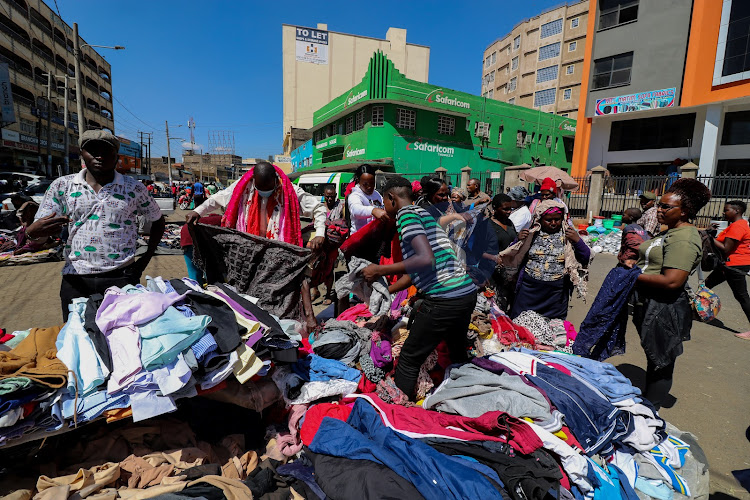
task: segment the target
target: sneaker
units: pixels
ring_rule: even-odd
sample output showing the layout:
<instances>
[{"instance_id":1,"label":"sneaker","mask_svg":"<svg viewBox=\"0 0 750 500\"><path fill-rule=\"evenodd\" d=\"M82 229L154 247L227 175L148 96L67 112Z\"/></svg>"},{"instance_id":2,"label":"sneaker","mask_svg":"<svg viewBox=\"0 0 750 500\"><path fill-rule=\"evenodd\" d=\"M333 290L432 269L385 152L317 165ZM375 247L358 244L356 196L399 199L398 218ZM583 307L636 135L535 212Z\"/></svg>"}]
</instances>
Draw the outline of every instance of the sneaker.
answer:
<instances>
[{"instance_id":1,"label":"sneaker","mask_svg":"<svg viewBox=\"0 0 750 500\"><path fill-rule=\"evenodd\" d=\"M742 338L740 339L750 340L750 331L747 331L747 332L735 334L735 337Z\"/></svg>"}]
</instances>

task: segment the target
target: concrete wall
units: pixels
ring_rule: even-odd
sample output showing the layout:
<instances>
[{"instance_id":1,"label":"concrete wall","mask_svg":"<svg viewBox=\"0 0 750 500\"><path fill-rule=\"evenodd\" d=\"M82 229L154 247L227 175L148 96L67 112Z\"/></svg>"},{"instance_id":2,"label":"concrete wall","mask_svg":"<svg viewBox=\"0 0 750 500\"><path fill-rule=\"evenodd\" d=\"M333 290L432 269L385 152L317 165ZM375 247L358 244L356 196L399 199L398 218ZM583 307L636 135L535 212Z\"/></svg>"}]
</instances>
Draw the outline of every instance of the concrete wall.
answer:
<instances>
[{"instance_id":1,"label":"concrete wall","mask_svg":"<svg viewBox=\"0 0 750 500\"><path fill-rule=\"evenodd\" d=\"M389 28L385 40L329 31L328 52L329 64L316 64L297 61L295 44L296 26L282 25L283 72L283 134L287 134L291 127L307 129L313 126L313 112L326 104L360 82L365 74L371 57L378 50L383 51L401 72L408 78L422 82L428 82L430 47L406 43L406 29ZM323 30L327 29L326 25L319 25L319 29Z\"/></svg>"},{"instance_id":2,"label":"concrete wall","mask_svg":"<svg viewBox=\"0 0 750 500\"><path fill-rule=\"evenodd\" d=\"M586 117L594 116L596 100L604 98L654 90L677 87L677 96L680 96L685 57L686 57L692 0L640 0L637 21L609 28L595 33L591 64L591 83L593 79L595 60L633 51L633 64L631 76L631 84L612 88L590 90L586 103ZM598 24L598 7L597 18L590 21Z\"/></svg>"}]
</instances>

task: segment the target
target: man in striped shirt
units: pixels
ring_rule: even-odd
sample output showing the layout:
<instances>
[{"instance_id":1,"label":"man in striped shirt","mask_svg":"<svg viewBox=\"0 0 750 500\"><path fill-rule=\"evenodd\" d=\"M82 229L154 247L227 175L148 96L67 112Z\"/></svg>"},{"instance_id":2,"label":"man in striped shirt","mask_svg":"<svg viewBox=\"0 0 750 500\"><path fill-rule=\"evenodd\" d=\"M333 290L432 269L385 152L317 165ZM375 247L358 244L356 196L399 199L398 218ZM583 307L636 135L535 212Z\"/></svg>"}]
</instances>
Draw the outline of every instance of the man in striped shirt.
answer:
<instances>
[{"instance_id":1,"label":"man in striped shirt","mask_svg":"<svg viewBox=\"0 0 750 500\"><path fill-rule=\"evenodd\" d=\"M413 397L419 369L428 356L443 339L447 342L453 364L467 361L466 349L467 345L466 334L476 302L477 289L462 264L458 259L444 230L428 211L413 205L413 195L410 182L402 177L391 177L383 189L384 207L389 216L395 217L404 260L390 265L371 265L363 270L364 278L370 282L381 276L408 274L419 291L420 299L415 306L409 321L410 334L402 348L394 377L396 386L409 398ZM461 217L460 213L445 217ZM443 217L439 223L449 222Z\"/></svg>"}]
</instances>

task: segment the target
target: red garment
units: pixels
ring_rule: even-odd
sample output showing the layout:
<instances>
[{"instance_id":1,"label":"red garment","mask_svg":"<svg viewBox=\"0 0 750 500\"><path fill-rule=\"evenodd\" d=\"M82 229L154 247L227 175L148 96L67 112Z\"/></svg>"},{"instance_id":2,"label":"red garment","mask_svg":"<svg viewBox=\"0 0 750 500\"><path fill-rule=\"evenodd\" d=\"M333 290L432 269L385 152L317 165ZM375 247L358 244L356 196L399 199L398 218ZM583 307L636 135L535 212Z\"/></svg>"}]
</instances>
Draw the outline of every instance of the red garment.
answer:
<instances>
[{"instance_id":1,"label":"red garment","mask_svg":"<svg viewBox=\"0 0 750 500\"><path fill-rule=\"evenodd\" d=\"M343 405L328 403L321 403L309 408L305 414L304 420L299 433L301 439L304 444L309 446L314 438L319 428L324 417L329 417L344 421L347 420L351 412L351 408L347 406Z\"/></svg>"},{"instance_id":2,"label":"red garment","mask_svg":"<svg viewBox=\"0 0 750 500\"><path fill-rule=\"evenodd\" d=\"M555 182L552 178L545 178L542 182L540 190L547 190L551 191L555 193L557 189L557 186Z\"/></svg>"},{"instance_id":3,"label":"red garment","mask_svg":"<svg viewBox=\"0 0 750 500\"><path fill-rule=\"evenodd\" d=\"M529 454L543 446L542 441L527 423L502 411L488 412L477 418L472 418L425 410L419 406L407 407L385 403L375 393L356 396L370 402L381 415L385 425L409 437L416 438L428 436L445 437L468 441L492 441L505 442L521 453Z\"/></svg>"},{"instance_id":4,"label":"red garment","mask_svg":"<svg viewBox=\"0 0 750 500\"><path fill-rule=\"evenodd\" d=\"M506 316L499 316L496 318L491 319L491 322L493 330L497 335L500 342L506 345L517 343L528 343L534 348L536 340L534 336L529 330L522 326L515 324Z\"/></svg>"},{"instance_id":5,"label":"red garment","mask_svg":"<svg viewBox=\"0 0 750 500\"><path fill-rule=\"evenodd\" d=\"M246 208L242 204L242 199L246 189L253 178L254 166L237 182L234 189L222 221L222 226L243 230L248 233L264 237L268 235L260 235L260 204L258 190L253 191L253 198L249 201L250 205L247 220L247 228L237 228L237 222L240 212ZM281 194L285 201L280 221L279 240L302 247L302 237L299 200L293 184L283 171L274 165L277 175L281 182Z\"/></svg>"},{"instance_id":6,"label":"red garment","mask_svg":"<svg viewBox=\"0 0 750 500\"><path fill-rule=\"evenodd\" d=\"M553 362L547 361L545 363L550 366L565 374L570 376L572 375L569 369L566 367L562 365Z\"/></svg>"},{"instance_id":7,"label":"red garment","mask_svg":"<svg viewBox=\"0 0 750 500\"><path fill-rule=\"evenodd\" d=\"M348 260L351 256L356 256L372 262L376 262L377 253L383 241L390 241L396 233L395 219L385 223L375 219L353 234L341 245L340 250Z\"/></svg>"},{"instance_id":8,"label":"red garment","mask_svg":"<svg viewBox=\"0 0 750 500\"><path fill-rule=\"evenodd\" d=\"M5 343L14 338L14 335L10 334L5 334L0 337L0 343L4 344Z\"/></svg>"},{"instance_id":9,"label":"red garment","mask_svg":"<svg viewBox=\"0 0 750 500\"><path fill-rule=\"evenodd\" d=\"M345 190L344 195L345 198L349 196L356 184L354 180L353 180L346 186Z\"/></svg>"},{"instance_id":10,"label":"red garment","mask_svg":"<svg viewBox=\"0 0 750 500\"><path fill-rule=\"evenodd\" d=\"M360 378L360 380L356 392L362 394L373 393L377 390L377 385L371 381L364 376Z\"/></svg>"},{"instance_id":11,"label":"red garment","mask_svg":"<svg viewBox=\"0 0 750 500\"><path fill-rule=\"evenodd\" d=\"M372 317L372 313L369 310L367 304L362 303L352 307L348 309L339 315L336 319L339 321L350 321L355 322L359 318L368 318Z\"/></svg>"},{"instance_id":12,"label":"red garment","mask_svg":"<svg viewBox=\"0 0 750 500\"><path fill-rule=\"evenodd\" d=\"M188 224L184 224L181 229L180 234L180 247L183 248L187 246L192 246L193 242L189 232ZM212 214L207 216L201 217L198 222L202 224L213 225L218 227L221 223L222 216L219 214Z\"/></svg>"}]
</instances>

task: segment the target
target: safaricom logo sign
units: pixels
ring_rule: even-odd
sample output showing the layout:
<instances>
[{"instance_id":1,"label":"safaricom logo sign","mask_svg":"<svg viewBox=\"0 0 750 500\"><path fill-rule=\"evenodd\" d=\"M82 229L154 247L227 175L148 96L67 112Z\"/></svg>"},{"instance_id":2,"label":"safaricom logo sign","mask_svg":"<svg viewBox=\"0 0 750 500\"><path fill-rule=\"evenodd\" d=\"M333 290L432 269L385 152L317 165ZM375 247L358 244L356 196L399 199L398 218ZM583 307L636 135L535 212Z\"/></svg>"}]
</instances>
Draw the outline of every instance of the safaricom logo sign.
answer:
<instances>
[{"instance_id":1,"label":"safaricom logo sign","mask_svg":"<svg viewBox=\"0 0 750 500\"><path fill-rule=\"evenodd\" d=\"M576 132L576 127L570 124L570 122L566 121L562 123L561 123L558 130L572 132Z\"/></svg>"},{"instance_id":2,"label":"safaricom logo sign","mask_svg":"<svg viewBox=\"0 0 750 500\"><path fill-rule=\"evenodd\" d=\"M351 105L362 99L367 96L368 92L366 89L362 91L355 95L350 94L347 99L345 106L346 107Z\"/></svg>"},{"instance_id":3,"label":"safaricom logo sign","mask_svg":"<svg viewBox=\"0 0 750 500\"><path fill-rule=\"evenodd\" d=\"M451 98L446 96L442 90L437 90L427 96L426 100L429 102L436 102L442 104L453 106L466 109L470 109L470 103L468 102L462 101L457 98Z\"/></svg>"},{"instance_id":4,"label":"safaricom logo sign","mask_svg":"<svg viewBox=\"0 0 750 500\"><path fill-rule=\"evenodd\" d=\"M365 149L363 148L359 148L361 149L347 149L345 156L347 158L363 155L365 154Z\"/></svg>"},{"instance_id":5,"label":"safaricom logo sign","mask_svg":"<svg viewBox=\"0 0 750 500\"><path fill-rule=\"evenodd\" d=\"M410 151L418 151L425 152L436 153L440 156L449 157L453 157L455 151L453 147L449 147L436 144L431 144L417 141L412 143L407 143L406 149Z\"/></svg>"}]
</instances>

